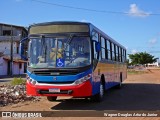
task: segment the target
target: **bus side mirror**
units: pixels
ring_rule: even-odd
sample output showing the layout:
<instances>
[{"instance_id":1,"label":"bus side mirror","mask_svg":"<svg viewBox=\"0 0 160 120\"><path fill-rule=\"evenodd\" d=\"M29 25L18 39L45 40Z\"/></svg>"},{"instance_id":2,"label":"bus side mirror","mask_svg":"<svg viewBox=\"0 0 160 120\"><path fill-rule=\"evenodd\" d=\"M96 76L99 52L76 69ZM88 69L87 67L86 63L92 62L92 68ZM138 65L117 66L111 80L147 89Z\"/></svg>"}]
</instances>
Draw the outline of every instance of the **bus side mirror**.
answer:
<instances>
[{"instance_id":1,"label":"bus side mirror","mask_svg":"<svg viewBox=\"0 0 160 120\"><path fill-rule=\"evenodd\" d=\"M95 44L95 48L96 52L100 52L101 50L101 46L99 42L96 42Z\"/></svg>"},{"instance_id":2,"label":"bus side mirror","mask_svg":"<svg viewBox=\"0 0 160 120\"><path fill-rule=\"evenodd\" d=\"M22 59L27 60L28 58L25 48L25 44L26 45L25 43L28 41L28 37L24 38L20 41L19 53Z\"/></svg>"}]
</instances>

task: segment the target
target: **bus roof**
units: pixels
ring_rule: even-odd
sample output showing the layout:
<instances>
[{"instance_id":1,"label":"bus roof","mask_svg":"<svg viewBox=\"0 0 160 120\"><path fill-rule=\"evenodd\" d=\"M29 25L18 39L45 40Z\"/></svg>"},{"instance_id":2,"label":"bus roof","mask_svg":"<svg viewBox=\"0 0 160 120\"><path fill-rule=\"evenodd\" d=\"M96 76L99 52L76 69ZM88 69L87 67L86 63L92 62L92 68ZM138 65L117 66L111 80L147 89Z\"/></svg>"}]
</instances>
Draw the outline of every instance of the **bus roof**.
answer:
<instances>
[{"instance_id":1,"label":"bus roof","mask_svg":"<svg viewBox=\"0 0 160 120\"><path fill-rule=\"evenodd\" d=\"M68 21L53 21L55 22L51 22L37 23L30 26L31 27L40 26L53 25L64 25L68 24L73 25L87 25L91 23L82 22Z\"/></svg>"},{"instance_id":2,"label":"bus roof","mask_svg":"<svg viewBox=\"0 0 160 120\"><path fill-rule=\"evenodd\" d=\"M106 38L115 44L119 46L124 49L126 49L126 48L113 39L105 33L93 25L92 23L84 22L69 21L56 21L52 22L47 22L34 24L29 27L29 29L32 27L40 26L55 25L85 25L89 26L90 32L92 32L94 30L100 34L101 34L102 37Z\"/></svg>"}]
</instances>

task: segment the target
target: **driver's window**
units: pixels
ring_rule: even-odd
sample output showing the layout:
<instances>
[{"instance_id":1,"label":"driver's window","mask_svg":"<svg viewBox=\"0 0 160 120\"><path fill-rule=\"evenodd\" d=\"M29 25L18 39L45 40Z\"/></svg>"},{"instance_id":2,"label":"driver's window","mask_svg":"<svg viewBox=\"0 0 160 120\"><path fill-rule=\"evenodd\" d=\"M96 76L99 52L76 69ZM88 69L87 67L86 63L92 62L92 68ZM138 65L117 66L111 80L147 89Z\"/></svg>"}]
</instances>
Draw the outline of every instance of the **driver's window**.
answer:
<instances>
[{"instance_id":1,"label":"driver's window","mask_svg":"<svg viewBox=\"0 0 160 120\"><path fill-rule=\"evenodd\" d=\"M98 33L94 31L92 33L92 40L99 42L98 41L98 37L99 39L98 34ZM97 43L93 42L94 55L94 58L97 59L98 54L95 49L96 47L95 43L96 44Z\"/></svg>"}]
</instances>

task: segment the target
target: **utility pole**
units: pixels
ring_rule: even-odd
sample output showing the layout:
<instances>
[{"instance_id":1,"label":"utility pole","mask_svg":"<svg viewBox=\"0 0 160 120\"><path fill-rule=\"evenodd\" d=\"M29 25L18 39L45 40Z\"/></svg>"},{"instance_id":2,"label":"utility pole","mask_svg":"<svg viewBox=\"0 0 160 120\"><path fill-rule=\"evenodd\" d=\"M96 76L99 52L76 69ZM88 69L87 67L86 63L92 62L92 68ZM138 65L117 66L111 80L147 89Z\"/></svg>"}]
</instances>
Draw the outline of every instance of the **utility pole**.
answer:
<instances>
[{"instance_id":1,"label":"utility pole","mask_svg":"<svg viewBox=\"0 0 160 120\"><path fill-rule=\"evenodd\" d=\"M13 70L12 72L13 66L13 29L11 24L11 44L10 57L10 74L12 77L13 74Z\"/></svg>"}]
</instances>

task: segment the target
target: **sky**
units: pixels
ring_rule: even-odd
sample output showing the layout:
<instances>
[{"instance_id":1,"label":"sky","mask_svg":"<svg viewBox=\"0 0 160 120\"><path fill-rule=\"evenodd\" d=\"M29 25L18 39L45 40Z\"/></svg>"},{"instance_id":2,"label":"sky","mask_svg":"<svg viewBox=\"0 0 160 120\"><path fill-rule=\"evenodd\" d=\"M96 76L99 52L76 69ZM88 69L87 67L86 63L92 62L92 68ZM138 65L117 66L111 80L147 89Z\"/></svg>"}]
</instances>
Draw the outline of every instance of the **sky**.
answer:
<instances>
[{"instance_id":1,"label":"sky","mask_svg":"<svg viewBox=\"0 0 160 120\"><path fill-rule=\"evenodd\" d=\"M160 58L160 0L0 0L0 23L12 24L27 27L35 23L49 22L54 21L70 21L89 22L93 24L104 32L112 38L127 48L127 54L134 54L138 52L147 52L155 56L155 58Z\"/></svg>"}]
</instances>

